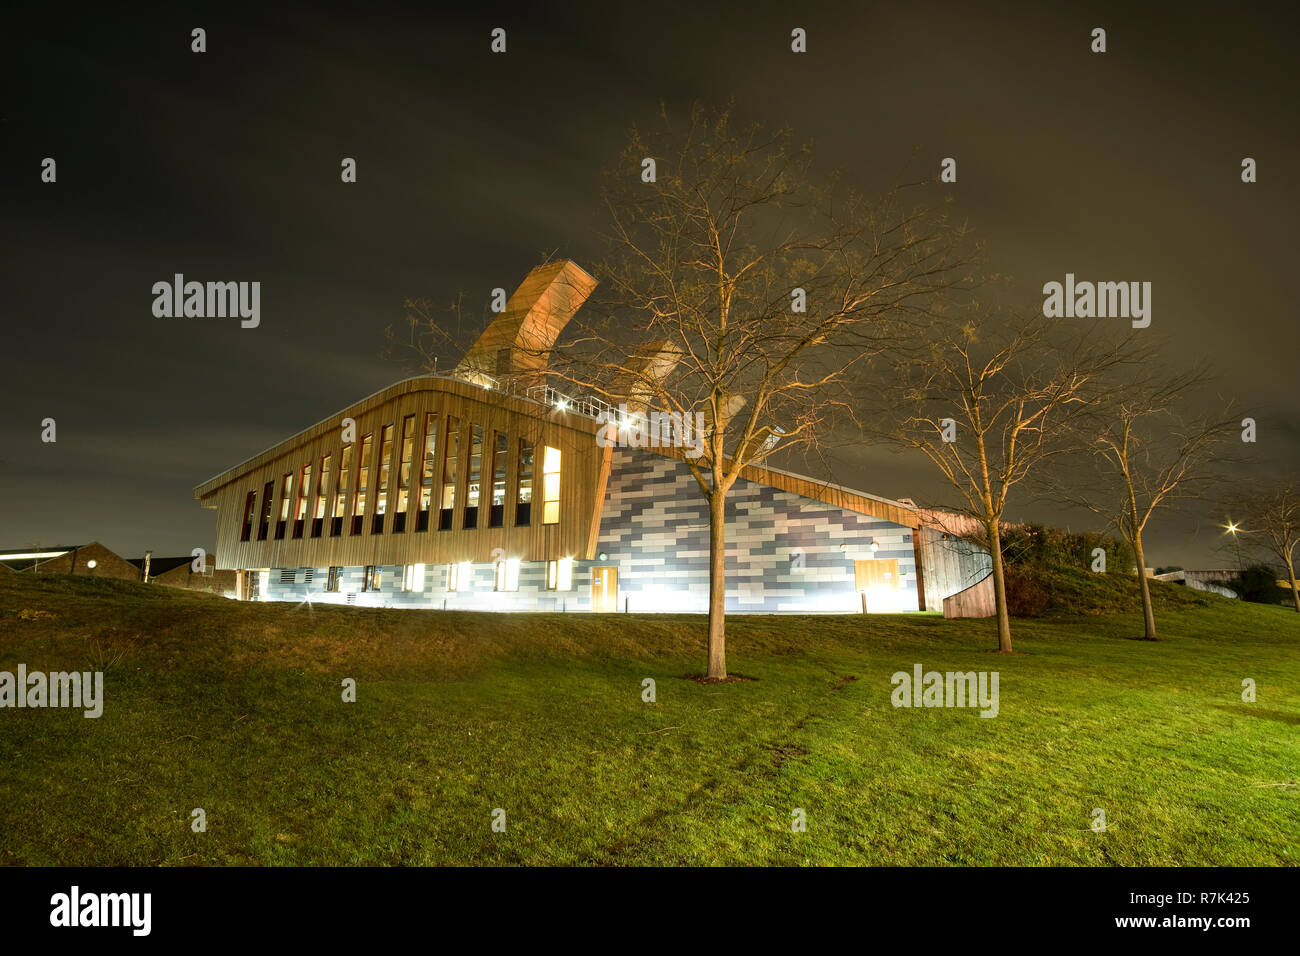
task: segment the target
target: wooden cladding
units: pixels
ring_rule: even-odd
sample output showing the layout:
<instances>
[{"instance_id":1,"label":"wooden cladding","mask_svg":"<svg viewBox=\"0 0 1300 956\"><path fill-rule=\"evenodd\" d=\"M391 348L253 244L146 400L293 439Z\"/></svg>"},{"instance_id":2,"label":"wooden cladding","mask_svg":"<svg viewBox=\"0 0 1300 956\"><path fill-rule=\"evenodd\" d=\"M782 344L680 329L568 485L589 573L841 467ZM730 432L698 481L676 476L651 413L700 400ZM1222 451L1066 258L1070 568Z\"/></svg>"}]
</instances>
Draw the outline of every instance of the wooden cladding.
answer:
<instances>
[{"instance_id":1,"label":"wooden cladding","mask_svg":"<svg viewBox=\"0 0 1300 956\"><path fill-rule=\"evenodd\" d=\"M828 482L756 465L742 467L739 475L743 479L807 497L852 512L880 518L906 527L917 528L922 523L916 510L897 502L865 494ZM655 453L685 461L684 449L677 447L659 447L651 450Z\"/></svg>"},{"instance_id":2,"label":"wooden cladding","mask_svg":"<svg viewBox=\"0 0 1300 956\"><path fill-rule=\"evenodd\" d=\"M319 567L486 562L503 556L528 561L593 557L610 451L597 445L595 421L459 382L434 377L401 382L198 487L195 497L217 512L217 564L226 568ZM544 477L545 507L531 508L534 477ZM262 517L256 540L241 540L250 513ZM292 535L266 534L280 515L291 520ZM342 418L353 418L358 442L342 443ZM312 529L299 531L296 520L306 520L308 500L316 502ZM534 476L534 452L551 463L542 476Z\"/></svg>"}]
</instances>

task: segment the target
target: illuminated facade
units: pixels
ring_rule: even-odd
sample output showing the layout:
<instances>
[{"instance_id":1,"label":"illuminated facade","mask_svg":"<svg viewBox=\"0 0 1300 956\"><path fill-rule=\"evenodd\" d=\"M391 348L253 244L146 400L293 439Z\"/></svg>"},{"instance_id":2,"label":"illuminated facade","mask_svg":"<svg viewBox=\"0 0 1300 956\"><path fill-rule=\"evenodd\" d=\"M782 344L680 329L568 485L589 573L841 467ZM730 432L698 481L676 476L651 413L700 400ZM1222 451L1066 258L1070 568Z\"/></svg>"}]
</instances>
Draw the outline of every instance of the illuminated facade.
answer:
<instances>
[{"instance_id":1,"label":"illuminated facade","mask_svg":"<svg viewBox=\"0 0 1300 956\"><path fill-rule=\"evenodd\" d=\"M603 440L605 403L559 395L545 381L545 353L596 283L574 263L560 262L535 269L452 373L408 379L371 396L198 486L195 497L218 512L216 566L239 571L239 594L243 599L326 602L371 606L491 610L685 612L708 610L708 507L678 448L618 448ZM748 467L729 495L727 509L727 610L733 613L913 611L946 596L924 582L926 536L913 506L771 469Z\"/></svg>"}]
</instances>

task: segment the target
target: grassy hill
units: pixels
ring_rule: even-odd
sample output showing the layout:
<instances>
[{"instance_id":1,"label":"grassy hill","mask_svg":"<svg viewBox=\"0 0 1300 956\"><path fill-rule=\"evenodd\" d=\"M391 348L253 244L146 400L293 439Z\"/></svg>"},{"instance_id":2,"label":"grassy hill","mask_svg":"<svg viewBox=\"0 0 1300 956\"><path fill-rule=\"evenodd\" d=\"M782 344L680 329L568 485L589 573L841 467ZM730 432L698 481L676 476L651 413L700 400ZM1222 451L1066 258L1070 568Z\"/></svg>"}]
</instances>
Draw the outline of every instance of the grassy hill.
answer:
<instances>
[{"instance_id":1,"label":"grassy hill","mask_svg":"<svg viewBox=\"0 0 1300 956\"><path fill-rule=\"evenodd\" d=\"M752 681L706 687L682 677L702 669L705 621L696 616L485 614L238 603L162 587L82 578L0 575L0 670L104 669L105 714L96 721L69 710L0 710L0 862L11 864L1201 864L1292 864L1300 849L1300 614L1160 588L1161 643L1142 643L1137 613L1044 617L1012 623L1019 655L992 655L991 621L946 621L931 615L733 617L728 623L730 667ZM976 710L893 708L890 675L919 663L927 670L998 670L1001 712L986 720ZM343 678L357 680L357 703L341 702ZM207 832L191 832L191 810L206 812ZM1091 831L1094 807L1106 810L1107 832ZM642 702L642 680L657 681L657 702ZM1257 682L1257 702L1240 700L1245 677ZM506 810L506 832L491 830L493 808ZM807 813L807 832L791 832L794 809ZM1113 611L1111 598L1091 592L1100 612Z\"/></svg>"}]
</instances>

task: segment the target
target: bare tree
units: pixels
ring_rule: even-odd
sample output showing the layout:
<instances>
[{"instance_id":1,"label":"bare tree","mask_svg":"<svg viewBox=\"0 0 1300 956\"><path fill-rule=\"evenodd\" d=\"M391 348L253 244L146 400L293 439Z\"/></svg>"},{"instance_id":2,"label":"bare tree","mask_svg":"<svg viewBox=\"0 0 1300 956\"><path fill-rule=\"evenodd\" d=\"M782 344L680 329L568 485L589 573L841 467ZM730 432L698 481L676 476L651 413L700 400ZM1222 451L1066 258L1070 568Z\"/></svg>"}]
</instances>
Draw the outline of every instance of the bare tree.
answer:
<instances>
[{"instance_id":1,"label":"bare tree","mask_svg":"<svg viewBox=\"0 0 1300 956\"><path fill-rule=\"evenodd\" d=\"M960 317L945 316L927 328L928 348L894 357L892 383L873 431L901 447L923 452L956 492L956 510L980 522L990 549L1000 652L1012 652L1001 538L1001 529L1010 493L1036 473L1046 460L1070 448L1071 425L1096 399L1104 373L1124 361L1122 348L1094 328L1070 333L1060 320L1034 315L1017 318L975 307ZM894 421L889 418L890 408L903 409Z\"/></svg>"},{"instance_id":2,"label":"bare tree","mask_svg":"<svg viewBox=\"0 0 1300 956\"><path fill-rule=\"evenodd\" d=\"M1084 480L1072 469L1065 497L1107 519L1133 550L1137 569L1146 640L1158 640L1149 582L1146 576L1143 534L1155 513L1187 500L1201 500L1207 488L1221 477L1216 467L1223 459L1220 448L1234 426L1230 413L1193 416L1183 409L1196 400L1196 391L1206 383L1204 371L1194 370L1163 377L1150 371L1115 386L1106 399L1096 402L1078 422L1084 451L1089 455L1092 468L1084 470ZM1149 359L1149 351L1143 351L1142 358Z\"/></svg>"},{"instance_id":3,"label":"bare tree","mask_svg":"<svg viewBox=\"0 0 1300 956\"><path fill-rule=\"evenodd\" d=\"M696 107L680 130L666 117L653 134L631 129L619 165L607 176L602 195L609 217L608 256L598 269L598 299L572 322L552 370L557 378L613 402L625 400L703 425L692 453L672 449L689 468L710 508L710 586L707 678L725 678L725 502L742 471L777 449L809 451L839 426L857 419L853 388L867 362L887 348L897 347L945 291L965 283L964 232L933 207L906 204L903 186L874 202L830 184L821 189L811 181L811 154L786 131L735 125L728 113Z\"/></svg>"},{"instance_id":4,"label":"bare tree","mask_svg":"<svg viewBox=\"0 0 1300 956\"><path fill-rule=\"evenodd\" d=\"M1300 613L1300 590L1297 586L1295 565L1297 549L1300 545L1300 487L1294 478L1287 477L1266 485L1248 485L1224 505L1224 510L1236 534L1247 536L1247 547L1276 557L1287 570L1295 610Z\"/></svg>"}]
</instances>

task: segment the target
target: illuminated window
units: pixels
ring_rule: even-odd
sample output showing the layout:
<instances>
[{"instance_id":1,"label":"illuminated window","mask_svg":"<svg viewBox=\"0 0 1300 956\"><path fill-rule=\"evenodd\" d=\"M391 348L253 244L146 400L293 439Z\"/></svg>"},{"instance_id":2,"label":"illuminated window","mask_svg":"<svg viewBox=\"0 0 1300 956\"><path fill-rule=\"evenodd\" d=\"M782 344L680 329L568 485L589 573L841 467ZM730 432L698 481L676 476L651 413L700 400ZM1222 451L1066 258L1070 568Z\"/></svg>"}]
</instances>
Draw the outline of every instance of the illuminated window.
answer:
<instances>
[{"instance_id":1,"label":"illuminated window","mask_svg":"<svg viewBox=\"0 0 1300 956\"><path fill-rule=\"evenodd\" d=\"M531 511L534 457L534 450L531 442L521 439L519 443L519 470L515 526L528 526L531 522Z\"/></svg>"},{"instance_id":2,"label":"illuminated window","mask_svg":"<svg viewBox=\"0 0 1300 956\"><path fill-rule=\"evenodd\" d=\"M274 481L265 483L262 494L263 501L258 534L258 541L266 541L272 515L274 486Z\"/></svg>"},{"instance_id":3,"label":"illuminated window","mask_svg":"<svg viewBox=\"0 0 1300 956\"><path fill-rule=\"evenodd\" d=\"M325 516L328 504L327 493L327 488L330 471L331 455L326 455L321 458L320 470L318 478L314 516L312 522L311 536L315 538L321 535Z\"/></svg>"},{"instance_id":4,"label":"illuminated window","mask_svg":"<svg viewBox=\"0 0 1300 956\"><path fill-rule=\"evenodd\" d=\"M554 524L559 522L561 452L557 449L549 446L545 446L543 460L543 524Z\"/></svg>"},{"instance_id":5,"label":"illuminated window","mask_svg":"<svg viewBox=\"0 0 1300 956\"><path fill-rule=\"evenodd\" d=\"M422 592L424 588L425 565L422 563L407 565L404 570L403 583L403 590L409 592Z\"/></svg>"},{"instance_id":6,"label":"illuminated window","mask_svg":"<svg viewBox=\"0 0 1300 956\"><path fill-rule=\"evenodd\" d=\"M342 567L330 566L328 570L327 582L325 590L328 592L338 592L340 589L340 582Z\"/></svg>"},{"instance_id":7,"label":"illuminated window","mask_svg":"<svg viewBox=\"0 0 1300 956\"><path fill-rule=\"evenodd\" d=\"M389 482L391 470L391 460L393 449L393 425L389 424L381 427L379 471L379 481L375 501L375 512L372 524L371 533L377 534L383 532L389 489Z\"/></svg>"},{"instance_id":8,"label":"illuminated window","mask_svg":"<svg viewBox=\"0 0 1300 956\"><path fill-rule=\"evenodd\" d=\"M404 532L410 500L410 489L416 415L407 415L403 420L401 454L399 466L398 497L393 528L395 533Z\"/></svg>"},{"instance_id":9,"label":"illuminated window","mask_svg":"<svg viewBox=\"0 0 1300 956\"><path fill-rule=\"evenodd\" d=\"M519 577L520 561L517 557L496 562L494 587L495 591L519 591Z\"/></svg>"},{"instance_id":10,"label":"illuminated window","mask_svg":"<svg viewBox=\"0 0 1300 956\"><path fill-rule=\"evenodd\" d=\"M335 497L335 504L331 526L331 536L341 535L343 522L347 508L352 472L351 466L354 446L350 444L342 447L337 491Z\"/></svg>"},{"instance_id":11,"label":"illuminated window","mask_svg":"<svg viewBox=\"0 0 1300 956\"><path fill-rule=\"evenodd\" d=\"M416 531L427 531L429 524L429 513L431 505L436 465L436 450L437 416L433 413L426 413L423 433L419 507Z\"/></svg>"},{"instance_id":12,"label":"illuminated window","mask_svg":"<svg viewBox=\"0 0 1300 956\"><path fill-rule=\"evenodd\" d=\"M478 527L478 513L480 498L480 486L482 474L483 445L484 433L482 425L474 424L471 427L471 438L465 514L462 527L472 529Z\"/></svg>"},{"instance_id":13,"label":"illuminated window","mask_svg":"<svg viewBox=\"0 0 1300 956\"><path fill-rule=\"evenodd\" d=\"M503 525L506 485L508 446L508 438L503 432L496 432L492 466L492 493L489 520L489 527L499 527Z\"/></svg>"},{"instance_id":14,"label":"illuminated window","mask_svg":"<svg viewBox=\"0 0 1300 956\"><path fill-rule=\"evenodd\" d=\"M297 504L294 517L293 538L302 538L306 515L309 503L309 489L312 476L312 467L310 463L305 463L300 470Z\"/></svg>"},{"instance_id":15,"label":"illuminated window","mask_svg":"<svg viewBox=\"0 0 1300 956\"><path fill-rule=\"evenodd\" d=\"M293 478L292 473L285 473L282 479L279 520L277 521L275 537L278 541L284 537L290 511L292 494Z\"/></svg>"},{"instance_id":16,"label":"illuminated window","mask_svg":"<svg viewBox=\"0 0 1300 956\"><path fill-rule=\"evenodd\" d=\"M439 523L439 530L449 530L452 526L452 518L455 501L455 489L457 478L457 462L459 447L459 424L456 418L448 416L447 427Z\"/></svg>"},{"instance_id":17,"label":"illuminated window","mask_svg":"<svg viewBox=\"0 0 1300 956\"><path fill-rule=\"evenodd\" d=\"M249 541L252 529L256 513L256 491L251 491L247 493L245 506L244 517L240 541Z\"/></svg>"},{"instance_id":18,"label":"illuminated window","mask_svg":"<svg viewBox=\"0 0 1300 956\"><path fill-rule=\"evenodd\" d=\"M364 435L361 441L357 465L358 479L350 534L356 535L361 533L366 511L367 495L369 488L370 464L370 451L372 443L373 434Z\"/></svg>"},{"instance_id":19,"label":"illuminated window","mask_svg":"<svg viewBox=\"0 0 1300 956\"><path fill-rule=\"evenodd\" d=\"M448 564L447 573L447 591L465 591L470 590L472 569L470 562Z\"/></svg>"},{"instance_id":20,"label":"illuminated window","mask_svg":"<svg viewBox=\"0 0 1300 956\"><path fill-rule=\"evenodd\" d=\"M547 590L567 591L572 590L572 569L573 561L569 558L547 561Z\"/></svg>"},{"instance_id":21,"label":"illuminated window","mask_svg":"<svg viewBox=\"0 0 1300 956\"><path fill-rule=\"evenodd\" d=\"M363 585L362 591L380 591L382 584L382 567L378 566L365 566L364 570Z\"/></svg>"}]
</instances>

